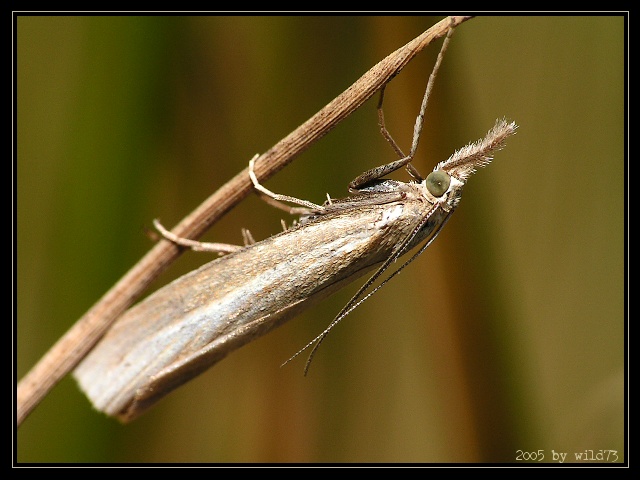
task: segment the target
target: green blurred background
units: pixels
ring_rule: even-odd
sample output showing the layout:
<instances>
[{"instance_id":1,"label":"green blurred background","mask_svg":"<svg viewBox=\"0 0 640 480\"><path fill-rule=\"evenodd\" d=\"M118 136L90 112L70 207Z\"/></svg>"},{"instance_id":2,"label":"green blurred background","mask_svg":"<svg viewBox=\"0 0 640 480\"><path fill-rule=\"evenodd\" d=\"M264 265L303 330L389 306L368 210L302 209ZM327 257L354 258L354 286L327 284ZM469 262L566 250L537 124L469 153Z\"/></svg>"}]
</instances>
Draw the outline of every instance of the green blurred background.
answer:
<instances>
[{"instance_id":1,"label":"green blurred background","mask_svg":"<svg viewBox=\"0 0 640 480\"><path fill-rule=\"evenodd\" d=\"M477 17L457 28L435 86L415 166L426 173L456 149L483 136L499 116L517 121L521 128L493 163L470 180L457 213L426 253L332 332L318 352L308 377L302 377L303 359L280 369L279 365L322 330L358 287L357 283L258 341L245 346L126 427L94 411L69 376L56 387L16 432L18 462L518 462L518 453L543 451L545 463L560 451L575 461L575 453L613 449L624 460L625 112L625 25L623 17ZM170 228L221 185L344 90L375 63L434 24L442 17L375 16L263 17L71 17L17 17L17 378L21 378L60 336L153 245L144 232L156 216ZM270 189L317 202L346 195L348 182L364 170L396 158L378 130L374 98L267 184ZM414 121L440 42L419 55L386 88L385 113L389 130L407 152ZM251 196L208 232L204 240L240 243L243 226L259 240L279 231L283 214ZM208 254L186 253L154 284L155 288L211 259Z\"/></svg>"}]
</instances>

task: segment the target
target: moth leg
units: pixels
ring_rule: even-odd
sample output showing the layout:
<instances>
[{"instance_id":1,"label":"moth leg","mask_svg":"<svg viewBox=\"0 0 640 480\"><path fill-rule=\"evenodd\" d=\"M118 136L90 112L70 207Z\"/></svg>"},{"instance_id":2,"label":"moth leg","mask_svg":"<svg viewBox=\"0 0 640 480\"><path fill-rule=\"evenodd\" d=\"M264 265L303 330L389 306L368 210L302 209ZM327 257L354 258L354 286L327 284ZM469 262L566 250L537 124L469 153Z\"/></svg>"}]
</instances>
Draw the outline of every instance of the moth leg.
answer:
<instances>
[{"instance_id":1,"label":"moth leg","mask_svg":"<svg viewBox=\"0 0 640 480\"><path fill-rule=\"evenodd\" d=\"M384 123L384 118L382 107L384 92L384 86L381 90L378 106L378 115L381 132L385 139L389 142L396 152L401 158L393 162L370 169L357 177L349 184L349 188L356 191L372 181L380 178L404 166L406 166L409 173L416 181L422 181L422 177L410 163L413 159L416 153L420 136L423 128L424 118L430 94L444 55L454 30L453 28L449 28L428 81L421 107L414 126L414 130L411 148L409 154L405 156L389 133Z\"/></svg>"},{"instance_id":2,"label":"moth leg","mask_svg":"<svg viewBox=\"0 0 640 480\"><path fill-rule=\"evenodd\" d=\"M241 232L243 237L244 245L247 246L254 244L256 242L251 233L248 229L242 227Z\"/></svg>"},{"instance_id":3,"label":"moth leg","mask_svg":"<svg viewBox=\"0 0 640 480\"><path fill-rule=\"evenodd\" d=\"M378 118L378 123L382 135L392 147L401 159L402 160L409 158L404 154L399 146L395 141L386 127L383 109L384 94L386 86L386 84L384 84L380 91L379 101L377 106ZM406 166L408 172L418 183L424 180L417 170L411 163L407 163Z\"/></svg>"},{"instance_id":4,"label":"moth leg","mask_svg":"<svg viewBox=\"0 0 640 480\"><path fill-rule=\"evenodd\" d=\"M190 248L195 251L208 252L215 252L222 255L234 252L240 250L245 247L242 246L220 243L201 242L177 236L173 232L169 231L155 218L153 221L155 227L158 231L165 239L178 245Z\"/></svg>"},{"instance_id":5,"label":"moth leg","mask_svg":"<svg viewBox=\"0 0 640 480\"><path fill-rule=\"evenodd\" d=\"M322 211L323 207L308 201L285 195L277 194L269 190L260 184L255 174L254 169L255 160L260 156L257 154L249 161L249 175L255 189L261 194L262 199L273 206L284 210L292 214L308 214L315 212ZM286 206L281 202L287 202L299 205L305 208L299 208Z\"/></svg>"},{"instance_id":6,"label":"moth leg","mask_svg":"<svg viewBox=\"0 0 640 480\"><path fill-rule=\"evenodd\" d=\"M312 209L304 207L293 207L286 204L269 196L263 192L258 191L258 196L266 203L274 207L284 211L292 215L307 215L317 211L317 209Z\"/></svg>"}]
</instances>

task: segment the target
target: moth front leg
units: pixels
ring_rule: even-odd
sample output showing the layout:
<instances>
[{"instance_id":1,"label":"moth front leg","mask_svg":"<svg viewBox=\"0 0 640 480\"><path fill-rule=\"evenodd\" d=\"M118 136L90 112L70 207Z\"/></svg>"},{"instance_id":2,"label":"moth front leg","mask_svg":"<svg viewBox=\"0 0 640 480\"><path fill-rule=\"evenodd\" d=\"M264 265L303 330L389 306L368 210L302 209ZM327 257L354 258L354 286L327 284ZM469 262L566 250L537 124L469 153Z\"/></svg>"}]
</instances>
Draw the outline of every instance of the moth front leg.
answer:
<instances>
[{"instance_id":1,"label":"moth front leg","mask_svg":"<svg viewBox=\"0 0 640 480\"><path fill-rule=\"evenodd\" d=\"M416 119L410 153L405 156L395 141L389 133L385 125L382 107L385 86L381 89L378 110L379 123L382 135L389 142L396 152L401 158L393 162L373 168L356 177L349 185L350 191L357 191L368 184L406 165L409 174L417 181L420 182L424 179L410 163L416 155L419 140L422 130L429 97L437 74L454 29L450 28L443 42L432 72L429 78L419 113Z\"/></svg>"}]
</instances>

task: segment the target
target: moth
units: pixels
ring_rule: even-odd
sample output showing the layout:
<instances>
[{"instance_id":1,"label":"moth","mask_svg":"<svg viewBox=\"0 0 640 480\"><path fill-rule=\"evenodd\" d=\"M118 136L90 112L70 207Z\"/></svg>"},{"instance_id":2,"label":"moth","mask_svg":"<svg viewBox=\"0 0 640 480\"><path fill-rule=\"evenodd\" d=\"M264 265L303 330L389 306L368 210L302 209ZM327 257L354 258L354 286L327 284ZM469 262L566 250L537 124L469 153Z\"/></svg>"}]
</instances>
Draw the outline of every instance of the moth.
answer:
<instances>
[{"instance_id":1,"label":"moth","mask_svg":"<svg viewBox=\"0 0 640 480\"><path fill-rule=\"evenodd\" d=\"M431 244L458 205L464 185L477 168L486 166L517 128L515 123L499 119L483 139L465 146L437 165L424 179L411 164L416 152L430 91L451 34L451 29L444 41L429 80L416 123L410 154L405 156L385 128L382 111L383 87L378 108L381 131L401 158L363 173L349 184L351 195L343 199L329 199L321 205L273 193L260 184L253 171L256 156L250 162L250 177L257 191L277 202L291 202L299 205L300 218L295 226L262 241L226 250L231 252L173 281L130 309L120 318L74 371L75 378L96 409L125 422L133 420L171 391L201 373L236 349L268 332L365 274L374 272L324 331L292 357L310 349L305 374L319 345L334 326L399 272ZM421 245L415 253L375 288L374 284L396 260ZM382 178L403 166L413 178L408 182ZM183 242L157 225L168 241Z\"/></svg>"}]
</instances>

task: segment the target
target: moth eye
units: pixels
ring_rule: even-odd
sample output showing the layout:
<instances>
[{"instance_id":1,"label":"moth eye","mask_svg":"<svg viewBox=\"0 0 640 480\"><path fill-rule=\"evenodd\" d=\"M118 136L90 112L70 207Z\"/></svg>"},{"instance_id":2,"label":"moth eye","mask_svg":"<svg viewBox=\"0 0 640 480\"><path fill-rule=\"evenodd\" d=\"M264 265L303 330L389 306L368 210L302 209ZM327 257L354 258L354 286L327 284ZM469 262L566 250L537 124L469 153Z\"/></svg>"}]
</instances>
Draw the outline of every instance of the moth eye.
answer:
<instances>
[{"instance_id":1,"label":"moth eye","mask_svg":"<svg viewBox=\"0 0 640 480\"><path fill-rule=\"evenodd\" d=\"M448 190L450 183L450 176L446 172L439 170L431 172L426 179L426 185L429 192L433 195L437 197L441 196Z\"/></svg>"}]
</instances>

